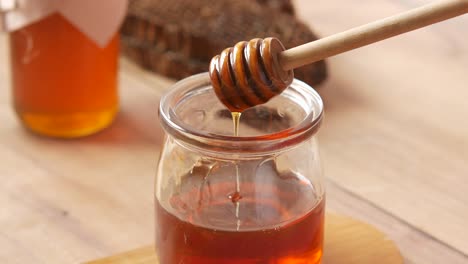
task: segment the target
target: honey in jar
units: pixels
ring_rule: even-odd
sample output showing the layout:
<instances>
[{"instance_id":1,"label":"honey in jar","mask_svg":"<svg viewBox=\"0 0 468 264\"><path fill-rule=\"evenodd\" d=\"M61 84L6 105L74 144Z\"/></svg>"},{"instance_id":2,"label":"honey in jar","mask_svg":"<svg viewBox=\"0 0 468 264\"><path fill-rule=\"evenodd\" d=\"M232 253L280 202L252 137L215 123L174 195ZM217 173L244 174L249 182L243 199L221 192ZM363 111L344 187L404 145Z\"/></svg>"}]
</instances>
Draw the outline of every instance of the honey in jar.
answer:
<instances>
[{"instance_id":1,"label":"honey in jar","mask_svg":"<svg viewBox=\"0 0 468 264\"><path fill-rule=\"evenodd\" d=\"M115 117L118 107L117 80L117 68L119 48L119 41L117 33L105 47L100 47L80 31L65 18L56 12L40 20L10 33L11 62L13 97L15 111L24 125L29 129L39 134L56 137L70 138L88 135L107 127Z\"/></svg>"},{"instance_id":2,"label":"honey in jar","mask_svg":"<svg viewBox=\"0 0 468 264\"><path fill-rule=\"evenodd\" d=\"M241 113L232 113L217 99L207 73L203 73L179 81L162 97L159 110L161 123L166 132L166 136L157 171L155 191L155 206L156 252L161 264L319 264L322 256L324 229L325 193L315 133L321 122L323 107L321 99L311 87L297 80L293 81L290 87L267 103L246 109Z\"/></svg>"},{"instance_id":3,"label":"honey in jar","mask_svg":"<svg viewBox=\"0 0 468 264\"><path fill-rule=\"evenodd\" d=\"M287 175L264 174L246 178L255 179L263 178L278 179L261 182L246 181L241 183L237 198L233 199L234 181L230 182L230 178L211 180L221 182L205 184L202 188L181 186L185 191L181 194L172 197L168 205L169 211L156 200L157 226L160 230L157 234L161 263L216 264L319 264L322 254L324 227L324 201L315 193L313 187L291 173ZM193 184L193 177L203 177L203 175L190 174L185 177L187 181L180 184ZM223 174L215 173L218 178ZM202 200L203 194L206 200Z\"/></svg>"}]
</instances>

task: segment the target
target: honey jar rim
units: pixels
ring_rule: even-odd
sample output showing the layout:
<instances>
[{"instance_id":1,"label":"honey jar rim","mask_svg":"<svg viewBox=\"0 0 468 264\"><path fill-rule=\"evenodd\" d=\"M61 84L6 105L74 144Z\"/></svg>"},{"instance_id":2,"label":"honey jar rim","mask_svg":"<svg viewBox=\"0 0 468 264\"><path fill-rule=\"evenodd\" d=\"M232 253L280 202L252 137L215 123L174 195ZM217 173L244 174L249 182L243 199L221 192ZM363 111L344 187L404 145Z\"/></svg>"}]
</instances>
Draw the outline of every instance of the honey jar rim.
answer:
<instances>
[{"instance_id":1,"label":"honey jar rim","mask_svg":"<svg viewBox=\"0 0 468 264\"><path fill-rule=\"evenodd\" d=\"M286 129L274 133L256 136L236 136L216 134L200 130L196 130L177 119L173 111L171 111L171 105L175 105L175 102L183 99L184 94L187 94L189 90L204 88L211 86L209 75L205 72L190 76L175 83L162 97L160 101L159 112L160 122L165 132L178 140L187 147L195 148L201 151L209 151L219 153L249 153L255 155L261 153L282 151L294 146L312 137L318 130L322 122L324 109L322 100L319 94L309 85L297 79L293 80L291 87L300 93L304 97L308 99L313 105L302 120L297 124Z\"/></svg>"}]
</instances>

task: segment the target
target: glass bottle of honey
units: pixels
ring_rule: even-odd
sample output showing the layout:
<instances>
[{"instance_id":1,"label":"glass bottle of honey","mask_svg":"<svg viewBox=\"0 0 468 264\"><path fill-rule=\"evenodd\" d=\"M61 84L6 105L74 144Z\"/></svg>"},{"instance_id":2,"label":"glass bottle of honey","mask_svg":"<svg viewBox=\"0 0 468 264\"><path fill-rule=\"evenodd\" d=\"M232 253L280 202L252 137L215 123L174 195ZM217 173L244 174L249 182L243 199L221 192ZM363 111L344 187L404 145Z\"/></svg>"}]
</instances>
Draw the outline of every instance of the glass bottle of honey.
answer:
<instances>
[{"instance_id":1,"label":"glass bottle of honey","mask_svg":"<svg viewBox=\"0 0 468 264\"><path fill-rule=\"evenodd\" d=\"M202 73L179 81L161 98L159 111L161 124L166 133L157 171L155 185L155 246L158 250L158 259L160 264L257 264L261 263L276 264L319 264L322 256L324 230L325 190L316 134L320 126L323 114L323 103L318 93L305 83L295 79L288 88L268 103L249 108L237 115L234 124L230 111L218 100L207 73Z\"/></svg>"},{"instance_id":2,"label":"glass bottle of honey","mask_svg":"<svg viewBox=\"0 0 468 264\"><path fill-rule=\"evenodd\" d=\"M114 118L118 109L117 72L119 45L117 32L105 47L101 47L79 30L64 17L58 13L53 13L40 20L10 33L11 65L14 108L23 124L29 129L37 133L48 136L67 138L79 137L91 134L108 126Z\"/></svg>"}]
</instances>

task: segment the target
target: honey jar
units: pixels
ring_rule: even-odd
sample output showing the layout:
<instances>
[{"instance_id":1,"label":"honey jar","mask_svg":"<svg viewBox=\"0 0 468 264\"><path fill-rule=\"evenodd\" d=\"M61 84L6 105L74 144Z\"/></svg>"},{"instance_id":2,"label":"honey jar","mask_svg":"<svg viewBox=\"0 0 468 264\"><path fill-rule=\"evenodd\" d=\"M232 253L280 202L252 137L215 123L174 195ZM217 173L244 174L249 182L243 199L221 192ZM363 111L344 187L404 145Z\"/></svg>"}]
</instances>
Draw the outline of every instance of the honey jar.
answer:
<instances>
[{"instance_id":1,"label":"honey jar","mask_svg":"<svg viewBox=\"0 0 468 264\"><path fill-rule=\"evenodd\" d=\"M62 11L49 8L48 12L19 28L9 31L12 90L14 108L19 118L26 128L39 134L53 137L70 138L85 136L97 132L111 124L118 110L118 96L117 81L119 46L118 27L114 29L107 41L100 44L82 30L77 22L66 17ZM38 5L39 1L32 7L15 6L15 12L19 12L23 9L30 12L33 7L40 9L44 7ZM73 15L74 10L67 12Z\"/></svg>"},{"instance_id":2,"label":"honey jar","mask_svg":"<svg viewBox=\"0 0 468 264\"><path fill-rule=\"evenodd\" d=\"M179 81L162 97L159 110L161 123L166 133L165 142L161 154L156 178L155 197L156 246L159 263L170 264L186 263L199 264L307 263L319 264L322 256L324 228L325 193L317 142L315 136L322 120L323 104L318 94L308 85L295 79L288 89L265 104L249 108L241 113L238 126L234 125L230 111L217 99L208 74L203 73Z\"/></svg>"}]
</instances>

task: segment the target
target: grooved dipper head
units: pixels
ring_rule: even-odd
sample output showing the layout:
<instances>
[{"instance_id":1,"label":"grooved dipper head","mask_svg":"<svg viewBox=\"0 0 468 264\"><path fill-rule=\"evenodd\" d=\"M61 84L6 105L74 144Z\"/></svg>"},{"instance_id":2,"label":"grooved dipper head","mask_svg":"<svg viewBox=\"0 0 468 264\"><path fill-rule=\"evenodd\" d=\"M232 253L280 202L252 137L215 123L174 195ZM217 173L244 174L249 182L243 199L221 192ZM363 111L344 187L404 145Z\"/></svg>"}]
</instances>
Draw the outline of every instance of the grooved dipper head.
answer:
<instances>
[{"instance_id":1,"label":"grooved dipper head","mask_svg":"<svg viewBox=\"0 0 468 264\"><path fill-rule=\"evenodd\" d=\"M244 41L238 43L233 47L225 49L221 54L213 57L210 64L209 73L213 87L217 96L224 105L232 112L241 112L250 107L265 103L273 97L279 94L290 85L293 79L293 70L285 71L280 67L278 60L278 54L285 49L281 42L275 38L260 39L256 38L248 42Z\"/></svg>"}]
</instances>

